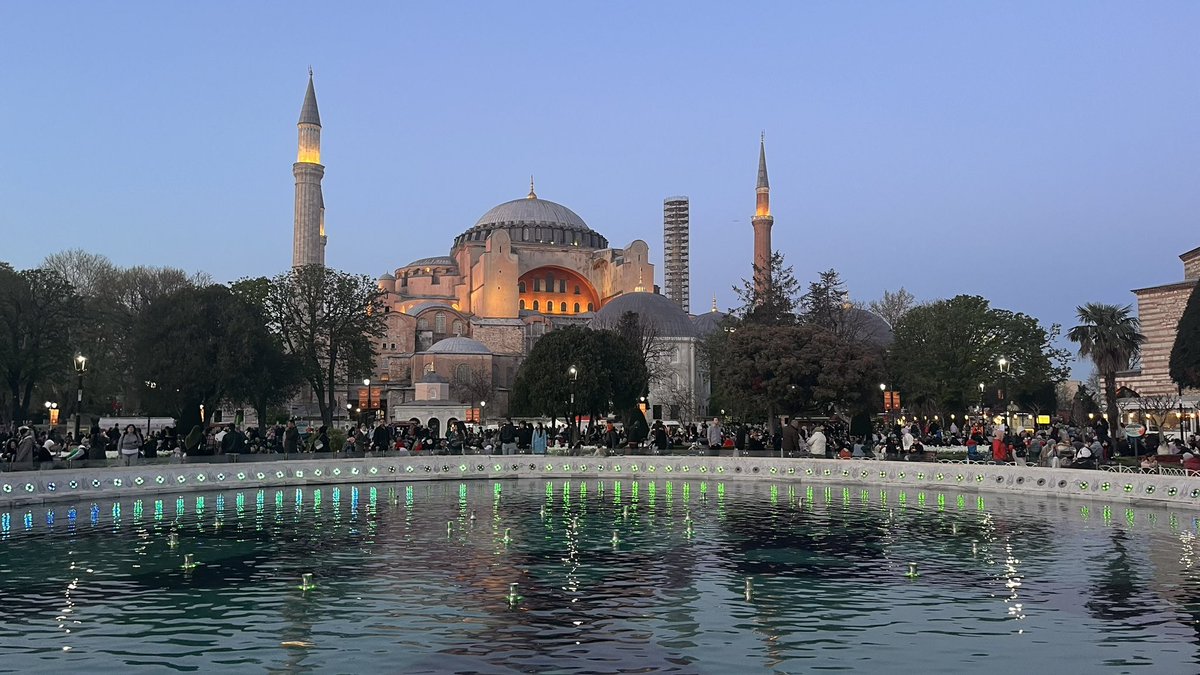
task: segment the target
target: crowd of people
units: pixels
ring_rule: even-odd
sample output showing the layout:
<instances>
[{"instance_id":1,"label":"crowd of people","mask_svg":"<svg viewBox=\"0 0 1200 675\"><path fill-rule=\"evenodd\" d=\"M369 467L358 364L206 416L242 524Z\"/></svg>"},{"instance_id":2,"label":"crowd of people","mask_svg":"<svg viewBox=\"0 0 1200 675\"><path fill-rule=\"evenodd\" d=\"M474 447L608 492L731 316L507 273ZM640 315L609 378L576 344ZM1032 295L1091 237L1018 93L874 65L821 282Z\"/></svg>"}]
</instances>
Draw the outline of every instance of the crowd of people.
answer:
<instances>
[{"instance_id":1,"label":"crowd of people","mask_svg":"<svg viewBox=\"0 0 1200 675\"><path fill-rule=\"evenodd\" d=\"M265 428L240 428L234 424L196 425L185 435L170 426L148 433L131 424L103 429L97 425L78 438L53 428L45 431L26 426L0 427L0 464L22 468L53 461L118 460L125 465L162 456L179 457L256 454L347 453L396 452L403 454L541 454L580 451L611 453L623 451L668 454L759 456L934 461L945 447L965 447L968 461L1092 469L1121 456L1139 456L1141 469L1153 470L1166 465L1200 472L1200 438L1172 439L1160 445L1153 436L1148 439L1110 438L1105 424L1079 427L1061 424L1035 431L1011 428L1002 423L979 419L943 429L937 422L877 425L868 433L852 434L847 424L838 418L816 421L784 418L777 430L751 424L724 424L716 418L692 424L655 422L645 439L631 437L625 426L610 420L574 428L569 424L505 420L495 428L452 421L443 433L414 421L406 424L353 425L332 433L327 426L298 426L295 420Z\"/></svg>"}]
</instances>

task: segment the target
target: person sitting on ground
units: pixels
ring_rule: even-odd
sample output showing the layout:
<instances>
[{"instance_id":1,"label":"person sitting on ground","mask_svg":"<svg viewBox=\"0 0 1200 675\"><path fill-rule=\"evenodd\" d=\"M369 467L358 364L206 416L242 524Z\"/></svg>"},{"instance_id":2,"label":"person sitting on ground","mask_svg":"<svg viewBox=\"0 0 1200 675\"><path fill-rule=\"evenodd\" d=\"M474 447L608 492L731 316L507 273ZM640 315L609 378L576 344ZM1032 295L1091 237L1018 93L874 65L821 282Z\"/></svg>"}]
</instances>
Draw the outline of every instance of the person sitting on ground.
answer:
<instances>
[{"instance_id":1,"label":"person sitting on ground","mask_svg":"<svg viewBox=\"0 0 1200 675\"><path fill-rule=\"evenodd\" d=\"M1140 468L1147 471L1156 470L1159 466L1157 459L1154 455L1145 455L1140 462Z\"/></svg>"}]
</instances>

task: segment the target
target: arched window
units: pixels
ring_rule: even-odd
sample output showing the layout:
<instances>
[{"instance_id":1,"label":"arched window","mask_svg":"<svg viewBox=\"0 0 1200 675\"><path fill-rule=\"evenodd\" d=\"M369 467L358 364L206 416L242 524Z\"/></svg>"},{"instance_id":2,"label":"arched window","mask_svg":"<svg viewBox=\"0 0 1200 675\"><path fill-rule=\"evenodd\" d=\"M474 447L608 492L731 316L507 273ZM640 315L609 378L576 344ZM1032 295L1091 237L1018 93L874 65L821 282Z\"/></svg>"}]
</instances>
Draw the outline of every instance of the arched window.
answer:
<instances>
[{"instance_id":1,"label":"arched window","mask_svg":"<svg viewBox=\"0 0 1200 675\"><path fill-rule=\"evenodd\" d=\"M580 311L580 303L576 302L573 306L573 312L575 313L579 313Z\"/></svg>"},{"instance_id":2,"label":"arched window","mask_svg":"<svg viewBox=\"0 0 1200 675\"><path fill-rule=\"evenodd\" d=\"M470 368L466 363L456 365L455 376L456 384L465 385L470 382Z\"/></svg>"},{"instance_id":3,"label":"arched window","mask_svg":"<svg viewBox=\"0 0 1200 675\"><path fill-rule=\"evenodd\" d=\"M574 287L574 294L576 295L580 295L581 291L580 286L576 285Z\"/></svg>"},{"instance_id":4,"label":"arched window","mask_svg":"<svg viewBox=\"0 0 1200 675\"><path fill-rule=\"evenodd\" d=\"M534 233L535 240L540 242L542 238L542 232L541 228L535 228Z\"/></svg>"},{"instance_id":5,"label":"arched window","mask_svg":"<svg viewBox=\"0 0 1200 675\"><path fill-rule=\"evenodd\" d=\"M446 315L442 312L438 312L435 316L435 327L434 332L440 334L444 334L446 330Z\"/></svg>"},{"instance_id":6,"label":"arched window","mask_svg":"<svg viewBox=\"0 0 1200 675\"><path fill-rule=\"evenodd\" d=\"M522 227L521 239L522 241L526 241L528 240L529 232L529 228L525 227L523 229Z\"/></svg>"},{"instance_id":7,"label":"arched window","mask_svg":"<svg viewBox=\"0 0 1200 675\"><path fill-rule=\"evenodd\" d=\"M542 282L541 278L534 278L534 291L539 293L542 289Z\"/></svg>"},{"instance_id":8,"label":"arched window","mask_svg":"<svg viewBox=\"0 0 1200 675\"><path fill-rule=\"evenodd\" d=\"M589 312L593 312L594 310L594 304L589 302L587 305L587 311Z\"/></svg>"},{"instance_id":9,"label":"arched window","mask_svg":"<svg viewBox=\"0 0 1200 675\"><path fill-rule=\"evenodd\" d=\"M461 320L455 320L453 323L453 334L456 336L463 336L463 324Z\"/></svg>"},{"instance_id":10,"label":"arched window","mask_svg":"<svg viewBox=\"0 0 1200 675\"><path fill-rule=\"evenodd\" d=\"M567 311L567 303L565 302L561 302L560 305L560 311L564 313L568 312Z\"/></svg>"},{"instance_id":11,"label":"arched window","mask_svg":"<svg viewBox=\"0 0 1200 675\"><path fill-rule=\"evenodd\" d=\"M532 307L533 311L538 311L539 309L539 301L534 299Z\"/></svg>"},{"instance_id":12,"label":"arched window","mask_svg":"<svg viewBox=\"0 0 1200 675\"><path fill-rule=\"evenodd\" d=\"M554 311L554 305L553 301L548 301L546 307L548 313L553 313Z\"/></svg>"},{"instance_id":13,"label":"arched window","mask_svg":"<svg viewBox=\"0 0 1200 675\"><path fill-rule=\"evenodd\" d=\"M423 331L428 330L428 322L425 318L420 318L417 322L417 329Z\"/></svg>"},{"instance_id":14,"label":"arched window","mask_svg":"<svg viewBox=\"0 0 1200 675\"><path fill-rule=\"evenodd\" d=\"M566 294L566 280L561 278L558 282L558 292Z\"/></svg>"},{"instance_id":15,"label":"arched window","mask_svg":"<svg viewBox=\"0 0 1200 675\"><path fill-rule=\"evenodd\" d=\"M548 275L546 278L545 287L547 292L554 292L554 279L553 275Z\"/></svg>"},{"instance_id":16,"label":"arched window","mask_svg":"<svg viewBox=\"0 0 1200 675\"><path fill-rule=\"evenodd\" d=\"M520 299L519 302L519 309L524 310L526 309L526 304L525 299Z\"/></svg>"},{"instance_id":17,"label":"arched window","mask_svg":"<svg viewBox=\"0 0 1200 675\"><path fill-rule=\"evenodd\" d=\"M526 293L526 282L524 281L520 281L518 285L519 287L519 293Z\"/></svg>"}]
</instances>

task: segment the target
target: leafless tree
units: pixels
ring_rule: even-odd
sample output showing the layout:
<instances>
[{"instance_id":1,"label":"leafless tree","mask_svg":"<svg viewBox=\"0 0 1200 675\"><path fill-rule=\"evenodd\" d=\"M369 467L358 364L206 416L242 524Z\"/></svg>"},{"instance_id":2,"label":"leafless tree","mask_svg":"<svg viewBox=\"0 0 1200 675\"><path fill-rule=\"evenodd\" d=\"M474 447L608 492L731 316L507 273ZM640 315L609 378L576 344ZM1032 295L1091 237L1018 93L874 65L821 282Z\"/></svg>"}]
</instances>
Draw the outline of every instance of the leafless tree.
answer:
<instances>
[{"instance_id":1,"label":"leafless tree","mask_svg":"<svg viewBox=\"0 0 1200 675\"><path fill-rule=\"evenodd\" d=\"M58 272L74 287L78 295L83 298L95 297L103 284L116 269L107 257L76 248L49 255L43 261L41 267Z\"/></svg>"},{"instance_id":2,"label":"leafless tree","mask_svg":"<svg viewBox=\"0 0 1200 675\"><path fill-rule=\"evenodd\" d=\"M672 409L678 411L676 420L683 424L690 424L696 421L697 415L698 402L694 388L688 384L682 384L671 378L665 388L665 403Z\"/></svg>"},{"instance_id":3,"label":"leafless tree","mask_svg":"<svg viewBox=\"0 0 1200 675\"><path fill-rule=\"evenodd\" d=\"M1148 422L1148 426L1157 430L1160 442L1162 442L1164 427L1169 416L1173 413L1177 413L1179 409L1179 397L1170 395L1155 395L1151 396L1142 396L1136 400L1144 419Z\"/></svg>"},{"instance_id":4,"label":"leafless tree","mask_svg":"<svg viewBox=\"0 0 1200 675\"><path fill-rule=\"evenodd\" d=\"M480 401L494 401L492 379L483 367L466 368L457 368L450 379L451 398L455 399L470 406L478 405Z\"/></svg>"},{"instance_id":5,"label":"leafless tree","mask_svg":"<svg viewBox=\"0 0 1200 675\"><path fill-rule=\"evenodd\" d=\"M884 291L882 298L869 303L867 308L885 320L893 330L908 312L919 304L913 294L902 287L895 292Z\"/></svg>"}]
</instances>

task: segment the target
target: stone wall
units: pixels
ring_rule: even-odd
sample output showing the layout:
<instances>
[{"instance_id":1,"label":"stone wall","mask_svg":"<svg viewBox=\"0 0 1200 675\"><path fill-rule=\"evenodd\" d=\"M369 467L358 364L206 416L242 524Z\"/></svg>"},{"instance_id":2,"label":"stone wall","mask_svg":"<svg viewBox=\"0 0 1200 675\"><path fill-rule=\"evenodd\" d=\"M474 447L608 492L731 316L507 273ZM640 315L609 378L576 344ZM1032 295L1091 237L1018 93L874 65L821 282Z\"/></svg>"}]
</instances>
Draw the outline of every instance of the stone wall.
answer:
<instances>
[{"instance_id":1,"label":"stone wall","mask_svg":"<svg viewBox=\"0 0 1200 675\"><path fill-rule=\"evenodd\" d=\"M205 491L235 491L273 487L439 480L545 479L719 482L729 480L765 480L795 487L864 490L899 490L923 501L925 494L967 500L986 493L1008 493L1035 497L1083 499L1127 504L1136 502L1200 509L1200 477L980 464L887 462L870 460L619 456L615 457L507 456L465 456L429 457L341 458L212 464L162 464L92 469L68 469L0 473L0 509L18 509L59 502L86 503L101 499L115 499Z\"/></svg>"},{"instance_id":2,"label":"stone wall","mask_svg":"<svg viewBox=\"0 0 1200 675\"><path fill-rule=\"evenodd\" d=\"M1169 376L1169 359L1174 343L1179 319L1196 282L1190 282L1138 291L1138 315L1146 341L1143 346L1141 356L1141 371L1137 376L1119 378L1119 385L1127 386L1143 396L1176 396L1179 390Z\"/></svg>"}]
</instances>

